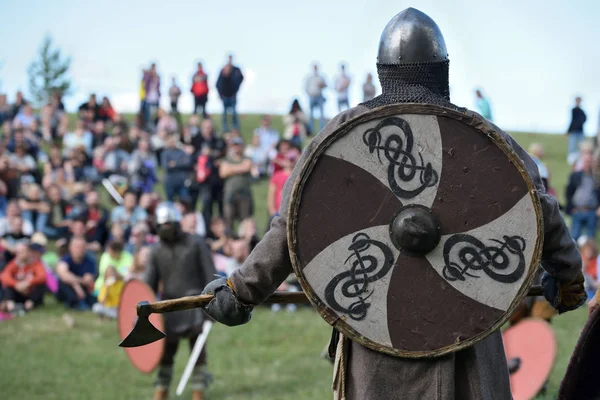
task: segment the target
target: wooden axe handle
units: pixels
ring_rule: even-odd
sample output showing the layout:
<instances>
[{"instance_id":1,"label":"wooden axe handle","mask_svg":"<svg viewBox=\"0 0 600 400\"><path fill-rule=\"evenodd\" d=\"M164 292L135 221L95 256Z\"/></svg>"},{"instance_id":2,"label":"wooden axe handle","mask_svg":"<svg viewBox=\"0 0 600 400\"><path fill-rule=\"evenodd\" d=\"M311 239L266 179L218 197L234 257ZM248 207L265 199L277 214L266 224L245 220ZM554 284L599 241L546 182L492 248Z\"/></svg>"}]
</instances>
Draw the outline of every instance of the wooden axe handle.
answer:
<instances>
[{"instance_id":1,"label":"wooden axe handle","mask_svg":"<svg viewBox=\"0 0 600 400\"><path fill-rule=\"evenodd\" d=\"M159 314L196 308L200 308L205 306L213 299L214 295L206 294L207 295L190 296L169 300L164 300L149 304L137 305L138 316L140 313L140 307L144 307L145 311L151 313L159 313ZM262 303L269 304L309 304L308 299L303 291L297 292L275 292ZM544 294L541 286L532 286L528 292L528 296L540 296Z\"/></svg>"},{"instance_id":2,"label":"wooden axe handle","mask_svg":"<svg viewBox=\"0 0 600 400\"><path fill-rule=\"evenodd\" d=\"M159 301L158 302L137 306L138 313L139 315L140 307L144 307L150 313L159 313L159 314L196 308L200 308L205 306L212 300L214 296L209 294L204 295L190 296L175 299ZM301 304L305 303L308 304L308 300L304 292L300 291L298 292L275 292L264 301L265 304Z\"/></svg>"}]
</instances>

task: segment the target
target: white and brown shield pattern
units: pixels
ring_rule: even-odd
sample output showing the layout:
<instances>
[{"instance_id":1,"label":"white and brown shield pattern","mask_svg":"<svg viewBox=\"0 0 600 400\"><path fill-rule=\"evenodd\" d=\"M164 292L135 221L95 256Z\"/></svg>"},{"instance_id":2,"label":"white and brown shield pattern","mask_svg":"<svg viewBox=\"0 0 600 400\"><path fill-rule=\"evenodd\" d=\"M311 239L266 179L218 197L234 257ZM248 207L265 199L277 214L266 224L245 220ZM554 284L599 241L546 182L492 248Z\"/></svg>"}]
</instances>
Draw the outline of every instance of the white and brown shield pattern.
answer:
<instances>
[{"instance_id":1,"label":"white and brown shield pattern","mask_svg":"<svg viewBox=\"0 0 600 400\"><path fill-rule=\"evenodd\" d=\"M292 263L306 293L325 320L346 335L374 350L405 357L435 356L463 348L480 340L499 328L526 293L540 258L542 234L540 205L534 187L521 162L499 135L477 116L470 117L438 106L406 104L382 107L349 121L321 143L305 165L294 187L289 212L288 233ZM402 210L424 210L436 223L435 242L428 250L415 253L395 240L393 223ZM408 224L420 232L419 221Z\"/></svg>"}]
</instances>

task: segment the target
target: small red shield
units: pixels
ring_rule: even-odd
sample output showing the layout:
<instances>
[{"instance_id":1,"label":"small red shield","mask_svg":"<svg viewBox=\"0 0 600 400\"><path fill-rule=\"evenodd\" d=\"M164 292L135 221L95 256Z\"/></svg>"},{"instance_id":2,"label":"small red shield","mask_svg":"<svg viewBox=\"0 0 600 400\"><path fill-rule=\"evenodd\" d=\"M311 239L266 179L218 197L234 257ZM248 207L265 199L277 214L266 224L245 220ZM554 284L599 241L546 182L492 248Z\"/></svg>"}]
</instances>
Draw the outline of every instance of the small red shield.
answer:
<instances>
[{"instance_id":1,"label":"small red shield","mask_svg":"<svg viewBox=\"0 0 600 400\"><path fill-rule=\"evenodd\" d=\"M505 351L508 360L519 358L520 362L519 368L510 375L511 392L514 400L528 400L534 398L539 392L548 378L555 361L557 350L555 335L549 323L540 319L529 318L524 320L502 332Z\"/></svg>"},{"instance_id":2,"label":"small red shield","mask_svg":"<svg viewBox=\"0 0 600 400\"><path fill-rule=\"evenodd\" d=\"M120 299L118 311L118 328L121 341L130 333L137 319L136 308L137 304L142 301L154 302L157 300L155 295L151 288L142 281L133 279L127 282L124 287ZM160 340L141 347L128 347L124 349L128 357L135 368L144 373L149 373L153 371L159 363L163 353L164 342ZM164 332L164 323L161 314L151 314L149 320L156 328Z\"/></svg>"}]
</instances>

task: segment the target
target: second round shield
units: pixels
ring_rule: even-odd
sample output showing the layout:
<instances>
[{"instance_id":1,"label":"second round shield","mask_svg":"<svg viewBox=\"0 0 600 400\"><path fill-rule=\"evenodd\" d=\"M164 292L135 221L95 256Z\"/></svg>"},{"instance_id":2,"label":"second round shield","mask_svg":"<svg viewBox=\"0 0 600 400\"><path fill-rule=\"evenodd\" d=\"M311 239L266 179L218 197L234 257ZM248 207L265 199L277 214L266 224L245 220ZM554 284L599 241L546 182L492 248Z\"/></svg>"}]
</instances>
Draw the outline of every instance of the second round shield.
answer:
<instances>
[{"instance_id":1,"label":"second round shield","mask_svg":"<svg viewBox=\"0 0 600 400\"><path fill-rule=\"evenodd\" d=\"M121 294L118 310L117 324L121 341L126 338L132 330L137 319L136 308L137 304L143 301L154 302L157 300L155 295L151 288L142 281L134 279L129 281L125 284ZM130 361L136 369L144 373L149 373L153 371L159 363L163 353L164 341L160 340L140 347L125 347L124 349ZM164 323L161 314L150 314L149 321L159 330L164 332Z\"/></svg>"},{"instance_id":2,"label":"second round shield","mask_svg":"<svg viewBox=\"0 0 600 400\"><path fill-rule=\"evenodd\" d=\"M321 142L308 157L293 187L288 216L288 239L293 268L310 300L325 320L348 337L374 350L397 356L414 358L440 355L472 345L495 331L505 322L527 292L539 261L542 239L541 208L534 186L521 161L497 132L477 115L466 118L465 114L437 106L403 104L377 108L348 121Z\"/></svg>"}]
</instances>

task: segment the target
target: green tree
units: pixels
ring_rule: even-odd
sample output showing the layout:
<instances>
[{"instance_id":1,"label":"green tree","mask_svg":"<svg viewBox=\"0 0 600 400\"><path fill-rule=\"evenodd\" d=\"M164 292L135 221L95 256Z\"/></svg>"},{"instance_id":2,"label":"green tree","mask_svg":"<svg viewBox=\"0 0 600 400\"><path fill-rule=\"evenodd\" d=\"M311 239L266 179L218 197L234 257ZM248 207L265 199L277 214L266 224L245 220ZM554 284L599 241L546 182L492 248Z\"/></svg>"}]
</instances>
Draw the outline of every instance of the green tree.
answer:
<instances>
[{"instance_id":1,"label":"green tree","mask_svg":"<svg viewBox=\"0 0 600 400\"><path fill-rule=\"evenodd\" d=\"M41 47L36 59L30 65L28 69L29 81L29 90L35 101L40 105L46 103L50 98L53 92L58 91L64 95L69 95L71 87L71 81L68 75L71 62L71 57L62 58L60 49L52 49L52 37L46 36Z\"/></svg>"}]
</instances>

